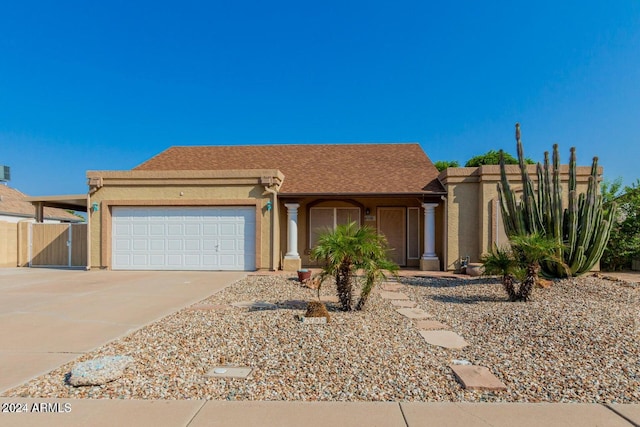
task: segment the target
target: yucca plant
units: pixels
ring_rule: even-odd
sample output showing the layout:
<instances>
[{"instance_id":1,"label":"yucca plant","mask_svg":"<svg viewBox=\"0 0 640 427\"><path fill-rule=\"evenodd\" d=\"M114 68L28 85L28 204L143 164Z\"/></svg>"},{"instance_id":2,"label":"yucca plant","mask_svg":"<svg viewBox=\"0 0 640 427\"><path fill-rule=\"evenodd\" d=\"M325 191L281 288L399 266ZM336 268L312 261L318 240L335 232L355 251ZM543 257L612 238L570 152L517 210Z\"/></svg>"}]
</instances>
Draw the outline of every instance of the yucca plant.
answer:
<instances>
[{"instance_id":1,"label":"yucca plant","mask_svg":"<svg viewBox=\"0 0 640 427\"><path fill-rule=\"evenodd\" d=\"M386 237L378 235L374 229L368 226L359 227L354 221L347 224L337 226L335 230L330 230L320 235L318 242L311 252L311 259L323 261L324 265L320 276L321 282L330 277L335 277L338 297L343 310L348 311L353 309L353 285L356 281L356 273L361 270L364 277L360 298L355 308L360 311L364 306L375 284L386 277L385 272L395 273L398 269L397 265L388 259L387 252L388 251Z\"/></svg>"}]
</instances>

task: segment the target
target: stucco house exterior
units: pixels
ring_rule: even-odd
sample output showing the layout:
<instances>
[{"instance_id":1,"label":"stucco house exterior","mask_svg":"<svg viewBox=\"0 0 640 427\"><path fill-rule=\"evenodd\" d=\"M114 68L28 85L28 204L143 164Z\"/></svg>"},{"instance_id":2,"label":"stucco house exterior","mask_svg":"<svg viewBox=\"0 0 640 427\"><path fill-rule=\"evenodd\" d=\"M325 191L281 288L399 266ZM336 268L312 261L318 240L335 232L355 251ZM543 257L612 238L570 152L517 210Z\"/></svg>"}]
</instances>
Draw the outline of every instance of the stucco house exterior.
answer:
<instances>
[{"instance_id":1,"label":"stucco house exterior","mask_svg":"<svg viewBox=\"0 0 640 427\"><path fill-rule=\"evenodd\" d=\"M89 216L91 240L91 266L114 269L141 269L232 270L279 269L292 270L315 265L308 255L320 232L349 221L371 226L386 236L392 249L390 256L401 266L433 270L443 270L445 189L438 178L438 171L418 144L348 144L344 145L311 145L172 147L129 171L88 171L91 205Z\"/></svg>"},{"instance_id":2,"label":"stucco house exterior","mask_svg":"<svg viewBox=\"0 0 640 427\"><path fill-rule=\"evenodd\" d=\"M494 244L500 246L509 243L504 230L498 195L497 185L500 180L500 167L496 165L485 165L478 167L448 168L440 173L439 179L447 190L445 212L447 235L443 250L446 270L457 270L460 266L460 259L469 257L470 262L478 262L482 254L490 251ZM578 194L587 191L591 167L579 165L576 169L576 187ZM505 170L508 180L515 191L522 190L521 172L517 165L506 165ZM560 170L561 183L564 190L562 195L564 206L568 206L568 184L569 178L568 165L561 165ZM533 182L537 183L536 165L528 165L527 171ZM599 176L603 176L601 166L598 171Z\"/></svg>"},{"instance_id":3,"label":"stucco house exterior","mask_svg":"<svg viewBox=\"0 0 640 427\"><path fill-rule=\"evenodd\" d=\"M495 244L506 244L496 187L500 177L499 166L483 166L475 168L448 168L440 174L418 144L349 144L343 145L217 146L173 146L129 171L89 171L89 263L92 268L135 270L289 270L317 266L308 256L320 232L350 221L370 226L386 236L391 248L390 257L401 267L438 271L457 271L463 257L474 263ZM586 191L591 167L577 167L578 192ZM507 166L508 178L516 190L521 180L518 166ZM567 167L563 165L562 182L566 187L568 180ZM530 166L529 173L535 181L535 166Z\"/></svg>"}]
</instances>

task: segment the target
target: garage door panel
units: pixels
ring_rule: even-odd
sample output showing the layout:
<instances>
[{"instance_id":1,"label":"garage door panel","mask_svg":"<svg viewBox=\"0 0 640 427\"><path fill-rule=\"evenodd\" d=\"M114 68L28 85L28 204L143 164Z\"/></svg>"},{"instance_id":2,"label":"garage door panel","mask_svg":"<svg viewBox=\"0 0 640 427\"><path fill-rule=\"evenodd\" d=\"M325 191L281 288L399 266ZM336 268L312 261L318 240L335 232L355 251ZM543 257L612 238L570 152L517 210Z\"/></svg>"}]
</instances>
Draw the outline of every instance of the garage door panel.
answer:
<instances>
[{"instance_id":1,"label":"garage door panel","mask_svg":"<svg viewBox=\"0 0 640 427\"><path fill-rule=\"evenodd\" d=\"M183 250L183 240L175 239L171 239L167 240L167 249L170 251L179 251Z\"/></svg>"},{"instance_id":2,"label":"garage door panel","mask_svg":"<svg viewBox=\"0 0 640 427\"><path fill-rule=\"evenodd\" d=\"M149 235L152 236L163 236L165 233L165 228L164 224L155 224L151 223L153 224L149 224Z\"/></svg>"},{"instance_id":3,"label":"garage door panel","mask_svg":"<svg viewBox=\"0 0 640 427\"><path fill-rule=\"evenodd\" d=\"M233 236L237 235L236 223L223 223L221 224L220 225L220 236Z\"/></svg>"},{"instance_id":4,"label":"garage door panel","mask_svg":"<svg viewBox=\"0 0 640 427\"><path fill-rule=\"evenodd\" d=\"M131 235L131 226L130 224L126 224L114 223L113 232L114 232L114 236L120 236L122 235L127 236Z\"/></svg>"},{"instance_id":5,"label":"garage door panel","mask_svg":"<svg viewBox=\"0 0 640 427\"><path fill-rule=\"evenodd\" d=\"M220 239L219 242L219 250L222 251L234 251L237 249L236 246L236 240L234 239Z\"/></svg>"},{"instance_id":6,"label":"garage door panel","mask_svg":"<svg viewBox=\"0 0 640 427\"><path fill-rule=\"evenodd\" d=\"M113 269L190 270L255 270L255 207L230 208L222 207L151 207L147 208L125 207L114 207L112 231L113 235L112 251Z\"/></svg>"},{"instance_id":7,"label":"garage door panel","mask_svg":"<svg viewBox=\"0 0 640 427\"><path fill-rule=\"evenodd\" d=\"M114 246L117 251L130 251L132 248L132 242L131 240L117 239L116 238Z\"/></svg>"},{"instance_id":8,"label":"garage door panel","mask_svg":"<svg viewBox=\"0 0 640 427\"><path fill-rule=\"evenodd\" d=\"M170 236L180 236L184 235L184 228L183 224L175 224L171 223L173 224L168 224L166 230L166 234Z\"/></svg>"},{"instance_id":9,"label":"garage door panel","mask_svg":"<svg viewBox=\"0 0 640 427\"><path fill-rule=\"evenodd\" d=\"M201 242L200 240L188 239L190 240L185 240L184 243L185 250L190 251L199 251Z\"/></svg>"},{"instance_id":10,"label":"garage door panel","mask_svg":"<svg viewBox=\"0 0 640 427\"><path fill-rule=\"evenodd\" d=\"M205 266L210 267L214 267L219 266L219 260L217 255L210 254L206 254L202 256L202 264Z\"/></svg>"},{"instance_id":11,"label":"garage door panel","mask_svg":"<svg viewBox=\"0 0 640 427\"><path fill-rule=\"evenodd\" d=\"M143 266L149 264L149 256L150 255L137 253L132 255L132 264L135 266Z\"/></svg>"},{"instance_id":12,"label":"garage door panel","mask_svg":"<svg viewBox=\"0 0 640 427\"><path fill-rule=\"evenodd\" d=\"M133 242L133 249L137 251L141 250L144 251L148 249L149 244L149 240L144 239L135 239Z\"/></svg>"},{"instance_id":13,"label":"garage door panel","mask_svg":"<svg viewBox=\"0 0 640 427\"><path fill-rule=\"evenodd\" d=\"M219 234L218 225L216 224L204 223L202 229L202 234L205 236L216 236Z\"/></svg>"},{"instance_id":14,"label":"garage door panel","mask_svg":"<svg viewBox=\"0 0 640 427\"><path fill-rule=\"evenodd\" d=\"M197 236L201 235L200 225L196 223L197 224L185 224L184 233L187 236ZM202 219L199 220L202 221Z\"/></svg>"},{"instance_id":15,"label":"garage door panel","mask_svg":"<svg viewBox=\"0 0 640 427\"><path fill-rule=\"evenodd\" d=\"M161 267L165 265L165 255L163 254L150 254L149 257L149 265L153 267Z\"/></svg>"},{"instance_id":16,"label":"garage door panel","mask_svg":"<svg viewBox=\"0 0 640 427\"><path fill-rule=\"evenodd\" d=\"M150 239L149 242L149 249L152 251L164 251L165 249L165 240L163 239Z\"/></svg>"}]
</instances>

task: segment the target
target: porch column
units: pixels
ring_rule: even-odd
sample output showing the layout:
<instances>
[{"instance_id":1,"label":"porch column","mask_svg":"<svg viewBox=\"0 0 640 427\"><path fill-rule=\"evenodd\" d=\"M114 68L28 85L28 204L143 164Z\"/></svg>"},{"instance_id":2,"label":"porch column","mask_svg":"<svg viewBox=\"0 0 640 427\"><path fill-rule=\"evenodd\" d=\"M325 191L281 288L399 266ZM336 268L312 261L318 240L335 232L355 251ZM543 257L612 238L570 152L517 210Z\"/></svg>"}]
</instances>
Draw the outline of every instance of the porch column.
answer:
<instances>
[{"instance_id":1,"label":"porch column","mask_svg":"<svg viewBox=\"0 0 640 427\"><path fill-rule=\"evenodd\" d=\"M436 203L423 203L422 205L424 209L424 252L420 261L420 269L424 271L440 271L440 265L439 260L435 252L435 208L439 205Z\"/></svg>"},{"instance_id":2,"label":"porch column","mask_svg":"<svg viewBox=\"0 0 640 427\"><path fill-rule=\"evenodd\" d=\"M297 203L285 203L285 207L287 208L287 232L288 242L287 251L285 255L283 268L287 271L294 271L300 269L301 265L301 261L298 249L298 209L300 205Z\"/></svg>"}]
</instances>

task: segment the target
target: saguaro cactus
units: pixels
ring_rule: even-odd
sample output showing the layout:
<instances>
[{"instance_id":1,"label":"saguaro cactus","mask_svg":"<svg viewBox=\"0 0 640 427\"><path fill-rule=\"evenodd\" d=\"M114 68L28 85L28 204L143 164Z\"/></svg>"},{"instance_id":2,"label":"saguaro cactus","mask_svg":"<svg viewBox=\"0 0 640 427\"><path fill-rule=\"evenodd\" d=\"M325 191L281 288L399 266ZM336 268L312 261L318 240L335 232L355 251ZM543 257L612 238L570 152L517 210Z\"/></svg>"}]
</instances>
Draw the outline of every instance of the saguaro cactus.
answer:
<instances>
[{"instance_id":1,"label":"saguaro cactus","mask_svg":"<svg viewBox=\"0 0 640 427\"><path fill-rule=\"evenodd\" d=\"M575 146L570 149L568 196L568 207L563 207L560 173L560 162L557 143L553 147L552 164L550 164L548 151L544 155L544 165L537 163L537 192L527 170L520 134L520 126L516 124L517 151L522 182L522 195L518 202L506 176L504 161L500 161L501 180L498 184L499 197L505 230L508 236L525 235L537 233L554 239L563 246L559 250L565 265L547 262L541 264L543 274L555 277L576 276L588 271L598 262L606 246L611 228L615 206L605 212L602 203L602 196L598 194L598 183L597 178L598 158L594 156L586 193L577 194L576 163Z\"/></svg>"}]
</instances>

